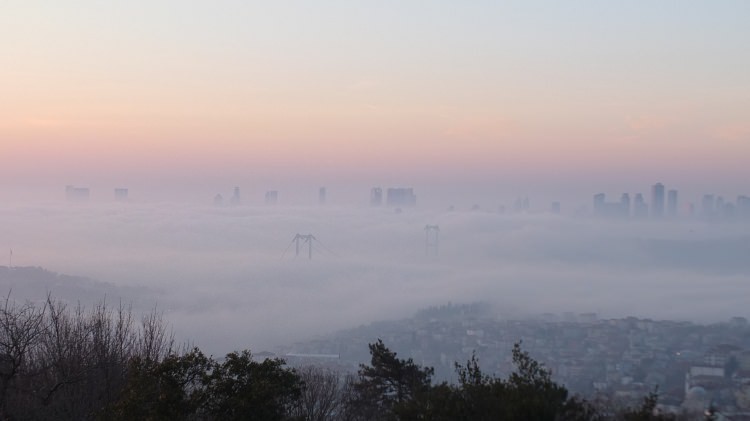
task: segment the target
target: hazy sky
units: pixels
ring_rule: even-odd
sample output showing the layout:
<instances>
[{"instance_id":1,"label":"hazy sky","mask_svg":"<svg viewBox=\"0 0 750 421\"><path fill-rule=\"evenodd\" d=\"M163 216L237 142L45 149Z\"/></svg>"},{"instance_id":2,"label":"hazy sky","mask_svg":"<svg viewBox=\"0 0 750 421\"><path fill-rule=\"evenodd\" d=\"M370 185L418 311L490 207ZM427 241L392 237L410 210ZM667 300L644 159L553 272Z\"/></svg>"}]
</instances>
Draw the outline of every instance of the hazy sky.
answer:
<instances>
[{"instance_id":1,"label":"hazy sky","mask_svg":"<svg viewBox=\"0 0 750 421\"><path fill-rule=\"evenodd\" d=\"M104 189L125 185L142 197L194 190L197 197L236 185L258 189L327 185L350 189L388 183L421 187L477 185L494 194L569 192L588 198L595 191L613 188L612 194L640 187L645 193L652 182L737 195L750 177L750 24L750 1L543 1L263 1L81 1L8 0L0 2L0 201L26 190L61 197L65 183Z\"/></svg>"}]
</instances>

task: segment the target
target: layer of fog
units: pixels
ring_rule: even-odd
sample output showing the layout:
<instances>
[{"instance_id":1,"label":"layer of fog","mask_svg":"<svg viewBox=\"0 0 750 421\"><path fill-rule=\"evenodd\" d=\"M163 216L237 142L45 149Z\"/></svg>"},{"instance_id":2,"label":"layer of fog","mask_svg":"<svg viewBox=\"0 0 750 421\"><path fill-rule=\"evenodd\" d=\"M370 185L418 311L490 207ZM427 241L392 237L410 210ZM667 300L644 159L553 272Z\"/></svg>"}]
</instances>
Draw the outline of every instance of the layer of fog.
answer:
<instances>
[{"instance_id":1,"label":"layer of fog","mask_svg":"<svg viewBox=\"0 0 750 421\"><path fill-rule=\"evenodd\" d=\"M409 316L422 307L450 302L493 301L505 314L525 315L546 312L597 312L603 317L634 316L708 321L723 320L736 315L748 316L745 297L750 293L750 224L709 224L698 221L607 221L540 214L524 215L499 215L491 213L408 210L398 214L391 209L320 207L249 207L221 208L168 204L53 205L0 207L0 247L12 248L14 266L40 266L57 272L85 276L125 289L141 310L157 305L165 313L179 340L191 340L214 354L244 347L259 350L372 321ZM439 257L425 256L425 224L440 225ZM316 235L312 261L307 259L304 243L299 258L290 242L295 233ZM38 291L36 298L16 295L35 293L16 287L15 299L42 299L46 291Z\"/></svg>"}]
</instances>

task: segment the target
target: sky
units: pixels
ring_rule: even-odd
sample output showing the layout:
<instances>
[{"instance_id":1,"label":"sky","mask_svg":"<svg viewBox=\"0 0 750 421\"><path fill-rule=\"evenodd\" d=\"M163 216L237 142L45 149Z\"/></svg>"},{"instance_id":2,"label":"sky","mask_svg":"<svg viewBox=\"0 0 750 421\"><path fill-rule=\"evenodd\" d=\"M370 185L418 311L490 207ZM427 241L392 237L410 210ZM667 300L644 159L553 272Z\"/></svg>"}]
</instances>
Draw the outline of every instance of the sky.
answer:
<instances>
[{"instance_id":1,"label":"sky","mask_svg":"<svg viewBox=\"0 0 750 421\"><path fill-rule=\"evenodd\" d=\"M504 195L537 194L548 200L576 197L587 202L595 191L645 191L656 181L701 193L710 190L732 197L745 192L750 152L750 4L746 1L631 1L627 2L479 1L179 1L77 2L7 0L0 3L0 200L62 198L65 184L92 187L92 196L110 198L113 187L130 187L132 196L147 199L206 199L237 185L261 195L267 189L307 192L311 196L323 184L352 201L361 200L372 185L411 185L423 191Z\"/></svg>"}]
</instances>

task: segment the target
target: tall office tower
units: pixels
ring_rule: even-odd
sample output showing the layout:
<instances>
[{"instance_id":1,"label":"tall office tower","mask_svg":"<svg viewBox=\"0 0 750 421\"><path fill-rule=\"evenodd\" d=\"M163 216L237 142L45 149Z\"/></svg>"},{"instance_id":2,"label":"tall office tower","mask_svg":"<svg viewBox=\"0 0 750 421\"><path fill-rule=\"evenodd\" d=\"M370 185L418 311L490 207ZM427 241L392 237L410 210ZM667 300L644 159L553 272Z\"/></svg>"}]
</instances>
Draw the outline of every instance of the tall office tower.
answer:
<instances>
[{"instance_id":1,"label":"tall office tower","mask_svg":"<svg viewBox=\"0 0 750 421\"><path fill-rule=\"evenodd\" d=\"M670 189L667 194L667 215L672 218L677 217L678 213L678 191L674 189Z\"/></svg>"},{"instance_id":2,"label":"tall office tower","mask_svg":"<svg viewBox=\"0 0 750 421\"><path fill-rule=\"evenodd\" d=\"M750 197L745 196L741 195L737 197L736 205L737 213L738 217L743 218L750 218Z\"/></svg>"},{"instance_id":3,"label":"tall office tower","mask_svg":"<svg viewBox=\"0 0 750 421\"><path fill-rule=\"evenodd\" d=\"M272 191L267 191L265 194L265 201L266 205L276 205L278 200L278 191L274 190L270 190Z\"/></svg>"},{"instance_id":4,"label":"tall office tower","mask_svg":"<svg viewBox=\"0 0 750 421\"><path fill-rule=\"evenodd\" d=\"M214 197L213 204L214 202L214 205L219 207L223 206L223 197L221 194L217 193Z\"/></svg>"},{"instance_id":5,"label":"tall office tower","mask_svg":"<svg viewBox=\"0 0 750 421\"><path fill-rule=\"evenodd\" d=\"M593 196L593 203L594 215L599 216L604 216L605 205L605 201L606 197L605 193L598 193Z\"/></svg>"},{"instance_id":6,"label":"tall office tower","mask_svg":"<svg viewBox=\"0 0 750 421\"><path fill-rule=\"evenodd\" d=\"M725 204L725 202L722 196L717 196L716 198L714 211L716 215L720 216L724 216L723 215Z\"/></svg>"},{"instance_id":7,"label":"tall office tower","mask_svg":"<svg viewBox=\"0 0 750 421\"><path fill-rule=\"evenodd\" d=\"M704 194L701 203L701 213L703 217L712 217L714 214L714 194Z\"/></svg>"},{"instance_id":8,"label":"tall office tower","mask_svg":"<svg viewBox=\"0 0 750 421\"><path fill-rule=\"evenodd\" d=\"M84 202L88 201L90 196L90 192L89 188L76 187L72 185L68 185L66 188L66 198L68 201L79 202Z\"/></svg>"},{"instance_id":9,"label":"tall office tower","mask_svg":"<svg viewBox=\"0 0 750 421\"><path fill-rule=\"evenodd\" d=\"M326 187L320 187L319 190L319 197L318 195L320 205L324 205L326 202L326 196L327 190L326 192Z\"/></svg>"},{"instance_id":10,"label":"tall office tower","mask_svg":"<svg viewBox=\"0 0 750 421\"><path fill-rule=\"evenodd\" d=\"M556 202L552 202L550 208L551 213L556 214L560 214L561 212L561 203L558 201L554 201Z\"/></svg>"},{"instance_id":11,"label":"tall office tower","mask_svg":"<svg viewBox=\"0 0 750 421\"><path fill-rule=\"evenodd\" d=\"M128 194L129 192L127 188L115 188L114 191L114 196L116 201L123 202L128 200Z\"/></svg>"},{"instance_id":12,"label":"tall office tower","mask_svg":"<svg viewBox=\"0 0 750 421\"><path fill-rule=\"evenodd\" d=\"M387 188L386 202L388 206L416 206L416 197L413 191L413 188Z\"/></svg>"},{"instance_id":13,"label":"tall office tower","mask_svg":"<svg viewBox=\"0 0 750 421\"><path fill-rule=\"evenodd\" d=\"M230 200L230 204L233 206L237 206L241 204L240 188L238 187L234 187L233 195Z\"/></svg>"},{"instance_id":14,"label":"tall office tower","mask_svg":"<svg viewBox=\"0 0 750 421\"><path fill-rule=\"evenodd\" d=\"M661 183L657 183L652 186L651 216L655 218L660 218L664 215L665 194L664 185Z\"/></svg>"},{"instance_id":15,"label":"tall office tower","mask_svg":"<svg viewBox=\"0 0 750 421\"><path fill-rule=\"evenodd\" d=\"M378 207L382 205L383 199L383 195L382 188L378 187L373 187L370 192L370 205L374 207Z\"/></svg>"},{"instance_id":16,"label":"tall office tower","mask_svg":"<svg viewBox=\"0 0 750 421\"><path fill-rule=\"evenodd\" d=\"M644 218L648 217L648 206L645 202L642 193L635 194L633 209L633 216L637 218Z\"/></svg>"},{"instance_id":17,"label":"tall office tower","mask_svg":"<svg viewBox=\"0 0 750 421\"><path fill-rule=\"evenodd\" d=\"M628 193L623 193L621 197L620 204L620 210L621 216L626 218L630 216L630 209L631 205L630 201L630 197Z\"/></svg>"}]
</instances>

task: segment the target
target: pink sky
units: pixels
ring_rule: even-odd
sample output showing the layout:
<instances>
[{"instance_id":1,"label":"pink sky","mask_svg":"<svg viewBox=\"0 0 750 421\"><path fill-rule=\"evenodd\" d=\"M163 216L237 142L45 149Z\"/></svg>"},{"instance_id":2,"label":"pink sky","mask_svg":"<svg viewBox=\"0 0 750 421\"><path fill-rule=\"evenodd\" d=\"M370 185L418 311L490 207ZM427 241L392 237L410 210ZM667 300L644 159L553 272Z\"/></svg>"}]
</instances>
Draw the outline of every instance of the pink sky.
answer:
<instances>
[{"instance_id":1,"label":"pink sky","mask_svg":"<svg viewBox=\"0 0 750 421\"><path fill-rule=\"evenodd\" d=\"M206 179L206 185L264 180L370 183L378 179L420 183L459 179L471 182L517 177L520 185L543 190L544 180L621 184L630 179L720 185L740 191L750 177L750 66L746 48L750 33L740 16L747 16L747 2L726 2L719 6L689 2L673 8L636 2L637 7L589 5L589 10L550 4L544 11L520 4L500 6L485 2L463 7L437 2L428 9L396 3L330 4L319 8L221 3L210 7L199 2L177 2L159 8L146 2L126 6L70 7L12 2L0 18L0 35L9 42L0 61L0 197L17 188L60 189L61 184L154 185Z\"/></svg>"}]
</instances>

